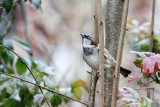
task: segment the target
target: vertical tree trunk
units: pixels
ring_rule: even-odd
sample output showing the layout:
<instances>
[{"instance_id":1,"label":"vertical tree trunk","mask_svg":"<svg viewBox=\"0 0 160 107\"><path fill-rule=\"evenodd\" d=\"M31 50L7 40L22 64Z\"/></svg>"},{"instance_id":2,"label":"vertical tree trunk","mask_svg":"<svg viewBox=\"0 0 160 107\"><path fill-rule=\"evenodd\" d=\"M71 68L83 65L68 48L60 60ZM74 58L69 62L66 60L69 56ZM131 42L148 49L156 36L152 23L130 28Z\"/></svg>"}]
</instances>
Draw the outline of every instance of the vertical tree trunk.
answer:
<instances>
[{"instance_id":1,"label":"vertical tree trunk","mask_svg":"<svg viewBox=\"0 0 160 107\"><path fill-rule=\"evenodd\" d=\"M119 38L121 29L122 17L123 10L124 4L124 0L107 0L106 8L105 23L106 39L106 46L105 46L109 51L114 58L116 59L116 54L117 54ZM113 77L115 69L115 66L114 68L108 69L105 71L105 78L104 87L105 106L107 107L111 107L112 94L113 82Z\"/></svg>"}]
</instances>

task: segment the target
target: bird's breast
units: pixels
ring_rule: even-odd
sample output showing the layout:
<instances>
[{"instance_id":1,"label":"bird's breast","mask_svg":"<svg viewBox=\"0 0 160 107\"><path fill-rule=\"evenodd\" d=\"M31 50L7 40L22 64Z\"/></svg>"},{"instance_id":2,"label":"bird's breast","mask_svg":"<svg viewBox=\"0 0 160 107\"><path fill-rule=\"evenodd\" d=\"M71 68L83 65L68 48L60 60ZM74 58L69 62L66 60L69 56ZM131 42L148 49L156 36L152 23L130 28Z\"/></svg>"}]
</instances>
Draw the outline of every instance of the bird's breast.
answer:
<instances>
[{"instance_id":1,"label":"bird's breast","mask_svg":"<svg viewBox=\"0 0 160 107\"><path fill-rule=\"evenodd\" d=\"M89 56L83 55L83 57L84 59L89 66L94 69L97 70L99 69L99 65L98 61L99 63L98 58L98 54L96 55L97 54L93 54L91 55L87 55Z\"/></svg>"}]
</instances>

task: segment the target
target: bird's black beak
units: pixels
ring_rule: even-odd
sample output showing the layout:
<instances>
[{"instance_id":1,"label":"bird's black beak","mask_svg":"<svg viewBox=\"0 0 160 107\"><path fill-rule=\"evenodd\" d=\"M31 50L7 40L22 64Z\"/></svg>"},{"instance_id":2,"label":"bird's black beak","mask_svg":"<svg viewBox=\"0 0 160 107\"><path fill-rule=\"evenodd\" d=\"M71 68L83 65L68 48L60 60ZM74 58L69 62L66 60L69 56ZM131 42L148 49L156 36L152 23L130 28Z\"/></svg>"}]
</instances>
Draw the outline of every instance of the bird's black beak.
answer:
<instances>
[{"instance_id":1,"label":"bird's black beak","mask_svg":"<svg viewBox=\"0 0 160 107\"><path fill-rule=\"evenodd\" d=\"M87 36L84 34L79 34L83 37L81 38L85 38Z\"/></svg>"}]
</instances>

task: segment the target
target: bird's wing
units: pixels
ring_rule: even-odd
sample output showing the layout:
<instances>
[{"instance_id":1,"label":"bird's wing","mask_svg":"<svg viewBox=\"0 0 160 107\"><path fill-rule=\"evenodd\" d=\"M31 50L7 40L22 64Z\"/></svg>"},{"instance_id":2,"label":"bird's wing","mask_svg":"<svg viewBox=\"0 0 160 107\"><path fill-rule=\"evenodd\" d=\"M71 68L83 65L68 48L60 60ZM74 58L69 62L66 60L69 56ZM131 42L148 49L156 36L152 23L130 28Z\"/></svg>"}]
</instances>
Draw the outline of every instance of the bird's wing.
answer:
<instances>
[{"instance_id":1,"label":"bird's wing","mask_svg":"<svg viewBox=\"0 0 160 107\"><path fill-rule=\"evenodd\" d=\"M106 64L111 63L113 65L117 64L116 63L115 59L114 59L106 48L104 48L104 59L105 57L104 63ZM97 47L99 52L99 45ZM109 63L108 60L107 59L109 59Z\"/></svg>"},{"instance_id":2,"label":"bird's wing","mask_svg":"<svg viewBox=\"0 0 160 107\"><path fill-rule=\"evenodd\" d=\"M116 63L115 59L114 59L106 48L104 48L104 58L105 58L110 60L112 64L115 64Z\"/></svg>"}]
</instances>

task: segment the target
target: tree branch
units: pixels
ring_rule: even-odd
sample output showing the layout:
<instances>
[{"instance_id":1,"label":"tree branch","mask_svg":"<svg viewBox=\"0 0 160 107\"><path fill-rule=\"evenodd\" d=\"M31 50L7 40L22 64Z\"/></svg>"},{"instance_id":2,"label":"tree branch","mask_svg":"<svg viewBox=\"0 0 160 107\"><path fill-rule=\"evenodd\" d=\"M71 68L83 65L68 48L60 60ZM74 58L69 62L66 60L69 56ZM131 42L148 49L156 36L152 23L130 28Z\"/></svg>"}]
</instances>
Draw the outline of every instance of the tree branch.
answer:
<instances>
[{"instance_id":1,"label":"tree branch","mask_svg":"<svg viewBox=\"0 0 160 107\"><path fill-rule=\"evenodd\" d=\"M124 7L122 24L120 38L118 46L118 49L116 61L115 73L114 77L115 77L113 80L113 84L112 99L112 103L111 107L116 107L117 97L118 90L119 84L120 70L121 61L122 57L123 47L125 34L126 30L127 16L128 14L129 0L125 0Z\"/></svg>"},{"instance_id":2,"label":"tree branch","mask_svg":"<svg viewBox=\"0 0 160 107\"><path fill-rule=\"evenodd\" d=\"M150 33L150 41L149 52L153 52L153 42L154 28L154 23L155 9L155 4L156 0L153 0L152 9L152 15L151 20ZM151 94L150 89L147 89L147 97L150 98L151 96ZM149 84L148 82L147 87L150 87L150 83ZM150 81L150 78L147 78L147 81Z\"/></svg>"},{"instance_id":3,"label":"tree branch","mask_svg":"<svg viewBox=\"0 0 160 107\"><path fill-rule=\"evenodd\" d=\"M6 46L2 45L0 45L2 47L6 48L7 49L16 55L27 68L32 76L36 82L37 85L38 83L38 82L36 78L29 67L28 66L18 54L11 49ZM49 102L44 94L42 89L41 88L40 86L39 88L45 99L49 107L51 107L50 103Z\"/></svg>"},{"instance_id":4,"label":"tree branch","mask_svg":"<svg viewBox=\"0 0 160 107\"><path fill-rule=\"evenodd\" d=\"M95 99L96 90L96 86L98 79L98 75L97 70L92 69L91 77L90 86L89 100L89 107L94 107Z\"/></svg>"},{"instance_id":5,"label":"tree branch","mask_svg":"<svg viewBox=\"0 0 160 107\"><path fill-rule=\"evenodd\" d=\"M35 83L25 80L15 76L11 75L1 72L0 73L1 74L11 77L21 80L23 82L24 82L37 86L42 88L50 92L55 93L62 96L66 97L72 100L80 103L87 106L89 105L85 103L75 99L66 95L55 91L47 88L39 85Z\"/></svg>"},{"instance_id":6,"label":"tree branch","mask_svg":"<svg viewBox=\"0 0 160 107\"><path fill-rule=\"evenodd\" d=\"M99 105L100 107L104 107L105 103L104 102L104 35L103 20L102 5L101 0L98 0L97 3L98 17L98 25L99 39L99 71L100 75L99 79L100 83L99 81L100 85L100 89L99 100Z\"/></svg>"},{"instance_id":7,"label":"tree branch","mask_svg":"<svg viewBox=\"0 0 160 107\"><path fill-rule=\"evenodd\" d=\"M98 79L98 74L97 70L92 69L91 77L90 86L89 101L89 107L93 107L95 106L94 102L95 103L96 87ZM98 12L97 14L98 10L98 6L97 8L98 4L97 6L98 2L97 4L98 0L94 0L94 5L95 3L94 8L95 8L94 11L94 40L98 43L99 42L99 38L98 25Z\"/></svg>"}]
</instances>

